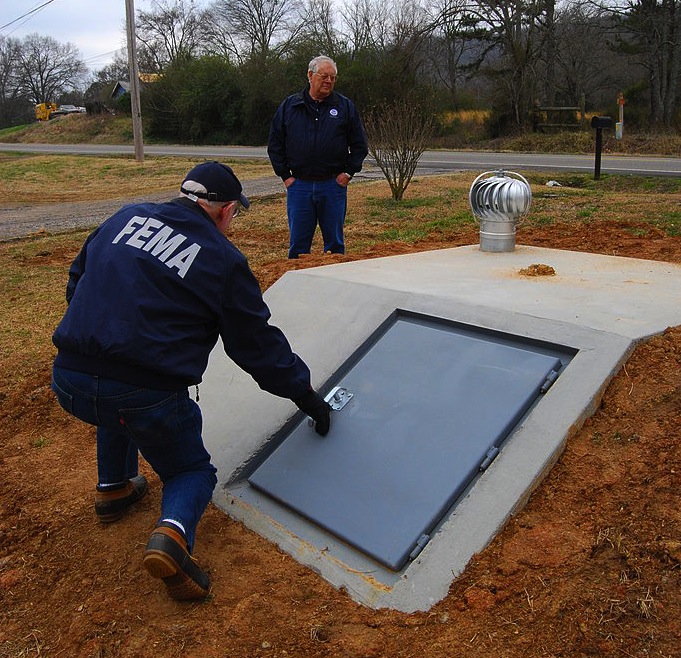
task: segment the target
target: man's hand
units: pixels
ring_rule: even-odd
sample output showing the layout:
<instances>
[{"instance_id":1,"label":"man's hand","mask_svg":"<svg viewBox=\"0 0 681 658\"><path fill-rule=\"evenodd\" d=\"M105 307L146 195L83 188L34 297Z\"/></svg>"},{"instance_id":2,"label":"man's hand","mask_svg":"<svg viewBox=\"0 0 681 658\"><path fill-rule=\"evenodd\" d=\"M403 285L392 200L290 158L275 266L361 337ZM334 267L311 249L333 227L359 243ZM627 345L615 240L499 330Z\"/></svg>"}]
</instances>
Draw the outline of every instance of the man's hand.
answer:
<instances>
[{"instance_id":1,"label":"man's hand","mask_svg":"<svg viewBox=\"0 0 681 658\"><path fill-rule=\"evenodd\" d=\"M315 431L323 437L328 433L330 426L330 416L331 406L311 388L307 393L293 401L299 409L312 418L315 422Z\"/></svg>"}]
</instances>

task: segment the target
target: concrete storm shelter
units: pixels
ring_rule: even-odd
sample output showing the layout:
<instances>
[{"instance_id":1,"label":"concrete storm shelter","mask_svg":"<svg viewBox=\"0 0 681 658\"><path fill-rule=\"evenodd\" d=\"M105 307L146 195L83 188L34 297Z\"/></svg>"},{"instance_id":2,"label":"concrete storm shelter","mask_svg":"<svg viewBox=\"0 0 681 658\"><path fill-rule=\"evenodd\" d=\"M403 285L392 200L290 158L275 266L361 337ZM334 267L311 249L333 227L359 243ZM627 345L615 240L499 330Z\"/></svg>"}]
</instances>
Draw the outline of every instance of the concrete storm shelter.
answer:
<instances>
[{"instance_id":1,"label":"concrete storm shelter","mask_svg":"<svg viewBox=\"0 0 681 658\"><path fill-rule=\"evenodd\" d=\"M311 368L314 386L333 404L332 423L328 437L319 437L291 402L267 394L225 356L220 344L213 352L201 391L205 441L220 472L214 502L225 512L269 540L365 606L409 611L426 610L446 596L452 581L462 573L473 554L482 550L524 503L561 454L568 439L594 411L611 377L618 371L637 342L681 323L681 265L521 246L507 253L487 253L477 245L290 271L264 294L273 318ZM529 277L519 272L537 263L552 267L556 275Z\"/></svg>"}]
</instances>

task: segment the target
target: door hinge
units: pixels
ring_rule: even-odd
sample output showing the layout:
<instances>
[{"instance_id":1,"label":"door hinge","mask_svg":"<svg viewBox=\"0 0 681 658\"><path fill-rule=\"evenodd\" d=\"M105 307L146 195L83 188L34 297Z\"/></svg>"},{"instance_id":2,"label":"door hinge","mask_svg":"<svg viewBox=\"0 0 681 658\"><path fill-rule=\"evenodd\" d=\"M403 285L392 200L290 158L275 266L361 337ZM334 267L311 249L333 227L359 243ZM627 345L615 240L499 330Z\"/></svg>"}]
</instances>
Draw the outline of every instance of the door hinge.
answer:
<instances>
[{"instance_id":1,"label":"door hinge","mask_svg":"<svg viewBox=\"0 0 681 658\"><path fill-rule=\"evenodd\" d=\"M421 553L423 549L430 540L430 535L426 534L422 534L417 541L415 546L409 555L409 560L414 560Z\"/></svg>"},{"instance_id":2,"label":"door hinge","mask_svg":"<svg viewBox=\"0 0 681 658\"><path fill-rule=\"evenodd\" d=\"M547 376L540 390L540 394L545 394L557 379L559 375L559 372L553 369Z\"/></svg>"},{"instance_id":3,"label":"door hinge","mask_svg":"<svg viewBox=\"0 0 681 658\"><path fill-rule=\"evenodd\" d=\"M499 453L499 449L493 445L488 451L485 457L481 463L479 467L479 471L485 471L492 463Z\"/></svg>"}]
</instances>

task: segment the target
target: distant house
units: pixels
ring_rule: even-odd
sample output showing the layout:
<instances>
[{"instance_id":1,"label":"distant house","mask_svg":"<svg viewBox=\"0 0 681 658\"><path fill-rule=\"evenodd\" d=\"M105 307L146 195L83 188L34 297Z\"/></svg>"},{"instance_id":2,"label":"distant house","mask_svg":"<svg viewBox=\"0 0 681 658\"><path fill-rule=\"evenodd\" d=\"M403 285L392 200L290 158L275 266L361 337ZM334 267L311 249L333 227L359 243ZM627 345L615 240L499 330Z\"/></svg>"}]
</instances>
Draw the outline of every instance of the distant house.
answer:
<instances>
[{"instance_id":1,"label":"distant house","mask_svg":"<svg viewBox=\"0 0 681 658\"><path fill-rule=\"evenodd\" d=\"M130 92L130 83L126 81L117 81L110 95L112 100L116 100L123 95ZM142 84L143 85L155 82L159 79L160 75L156 73L139 73L139 79Z\"/></svg>"},{"instance_id":2,"label":"distant house","mask_svg":"<svg viewBox=\"0 0 681 658\"><path fill-rule=\"evenodd\" d=\"M130 86L128 82L124 81L117 81L110 95L111 100L116 100L125 94L130 92Z\"/></svg>"}]
</instances>

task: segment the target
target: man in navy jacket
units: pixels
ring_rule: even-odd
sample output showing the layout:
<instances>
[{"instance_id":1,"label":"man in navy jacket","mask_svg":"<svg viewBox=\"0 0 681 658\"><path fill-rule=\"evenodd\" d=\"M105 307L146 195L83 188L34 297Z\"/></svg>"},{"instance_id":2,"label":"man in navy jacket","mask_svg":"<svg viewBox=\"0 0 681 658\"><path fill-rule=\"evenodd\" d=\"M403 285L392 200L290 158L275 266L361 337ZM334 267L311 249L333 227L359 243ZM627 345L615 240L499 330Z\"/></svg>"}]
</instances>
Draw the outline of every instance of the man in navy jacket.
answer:
<instances>
[{"instance_id":1,"label":"man in navy jacket","mask_svg":"<svg viewBox=\"0 0 681 658\"><path fill-rule=\"evenodd\" d=\"M281 103L273 119L269 135L268 152L275 174L283 179L287 192L287 210L290 233L289 258L297 258L299 254L310 253L314 233L319 223L326 252L343 254L345 250L343 229L347 206L347 186L355 173L359 172L368 152L367 137L358 113L351 100L333 90L338 71L335 62L325 55L312 59L308 67L308 85L303 91L290 96Z\"/></svg>"},{"instance_id":2,"label":"man in navy jacket","mask_svg":"<svg viewBox=\"0 0 681 658\"><path fill-rule=\"evenodd\" d=\"M198 405L189 396L188 387L200 383L210 353L220 337L227 356L252 376L263 390L290 399L316 421L315 430L323 436L329 431L329 405L311 388L309 367L292 350L282 331L269 323L270 313L245 257L224 235L240 208L250 206L232 169L218 162L205 162L190 170L182 184L179 198L162 204L145 203L125 206L103 223L90 235L70 268L66 294L68 307L52 338L58 350L54 365L52 387L63 409L97 428L98 482L95 495L95 512L102 523L115 521L148 490L147 480L138 473L138 449L163 482L161 517L146 546L143 563L150 575L162 579L171 597L178 599L204 598L210 590L209 578L192 557L196 528L217 484L216 472L201 437L202 417Z\"/></svg>"}]
</instances>

